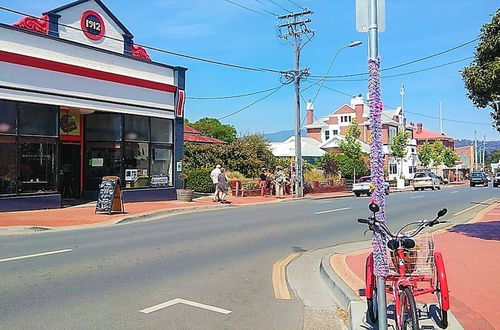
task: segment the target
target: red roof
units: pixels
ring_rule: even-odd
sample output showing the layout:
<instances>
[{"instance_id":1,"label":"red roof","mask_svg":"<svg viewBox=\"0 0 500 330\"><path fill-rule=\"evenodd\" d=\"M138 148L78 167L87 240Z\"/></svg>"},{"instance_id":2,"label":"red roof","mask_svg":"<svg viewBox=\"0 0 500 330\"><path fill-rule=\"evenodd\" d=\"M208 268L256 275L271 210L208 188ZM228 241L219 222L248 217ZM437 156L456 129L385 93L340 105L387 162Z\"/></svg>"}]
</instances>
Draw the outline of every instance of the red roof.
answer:
<instances>
[{"instance_id":1,"label":"red roof","mask_svg":"<svg viewBox=\"0 0 500 330\"><path fill-rule=\"evenodd\" d=\"M205 135L199 131L187 125L184 125L184 141L196 143L215 144L224 144L227 142L214 138Z\"/></svg>"},{"instance_id":2,"label":"red roof","mask_svg":"<svg viewBox=\"0 0 500 330\"><path fill-rule=\"evenodd\" d=\"M422 128L417 128L417 130L414 130L414 138L418 140L453 140L453 138L445 135Z\"/></svg>"}]
</instances>

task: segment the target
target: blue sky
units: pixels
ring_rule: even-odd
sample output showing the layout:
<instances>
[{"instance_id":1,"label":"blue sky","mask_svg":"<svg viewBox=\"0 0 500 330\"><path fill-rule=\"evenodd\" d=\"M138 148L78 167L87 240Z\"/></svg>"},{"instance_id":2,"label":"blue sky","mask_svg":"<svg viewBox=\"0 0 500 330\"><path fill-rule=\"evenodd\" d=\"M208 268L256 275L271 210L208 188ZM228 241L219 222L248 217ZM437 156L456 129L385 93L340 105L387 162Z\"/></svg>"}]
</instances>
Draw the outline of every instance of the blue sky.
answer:
<instances>
[{"instance_id":1,"label":"blue sky","mask_svg":"<svg viewBox=\"0 0 500 330\"><path fill-rule=\"evenodd\" d=\"M104 2L135 36L134 42L177 52L246 66L288 70L293 68L293 48L277 38L276 20L273 16L264 13L263 9L279 14L287 13L269 0L231 0L265 14L260 15L231 4L223 0L152 0L134 1L104 0ZM415 0L386 1L386 31L380 34L381 68L388 67L443 51L476 38L482 25L491 20L491 14L499 7L497 0ZM382 79L382 100L387 107L398 107L402 101L399 92L401 82L405 85L405 108L410 121L423 122L425 128L439 131L439 120L423 116L439 117L439 102L443 103L443 118L474 122L479 124L467 124L444 121L445 134L458 138L473 138L475 129L481 140L484 134L488 140L499 140L500 134L490 126L489 109L476 109L468 99L459 71L467 64L471 60L416 74ZM364 41L362 46L341 50L329 75L338 75L365 72L367 67L367 34L355 31L355 0L293 0L297 3L314 11L310 27L316 31L315 37L302 51L301 67L309 67L313 75L324 75L336 50L354 40ZM206 97L242 94L276 87L281 84L279 74L238 70L149 51L150 55L155 61L188 67L186 96ZM293 85L287 85L268 98L241 112L221 121L235 126L241 134L257 132L267 133L294 128L294 96ZM367 81L325 81L324 86L343 92L339 93L323 88L315 101L315 117L324 116L350 100L348 95L367 94ZM186 104L186 117L192 121L205 117L220 117L235 111L266 95L264 94L228 100L188 100ZM398 74L428 68L472 56L476 42L440 56L411 65L388 71L384 74ZM35 15L70 2L61 0L7 2L1 5ZM17 21L18 16L0 11L0 22L11 23ZM288 10L301 10L289 0L272 0ZM314 87L302 93L305 99L313 98L318 88ZM302 86L307 87L313 81L304 81Z\"/></svg>"}]
</instances>

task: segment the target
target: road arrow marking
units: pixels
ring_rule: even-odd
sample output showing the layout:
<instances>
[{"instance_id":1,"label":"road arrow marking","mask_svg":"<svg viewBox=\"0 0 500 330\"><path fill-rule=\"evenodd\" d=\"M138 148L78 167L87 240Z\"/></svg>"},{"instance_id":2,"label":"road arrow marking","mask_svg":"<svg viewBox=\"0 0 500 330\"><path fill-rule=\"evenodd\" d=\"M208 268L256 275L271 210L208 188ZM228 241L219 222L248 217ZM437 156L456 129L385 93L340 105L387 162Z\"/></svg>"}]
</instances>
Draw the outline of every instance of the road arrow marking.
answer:
<instances>
[{"instance_id":1,"label":"road arrow marking","mask_svg":"<svg viewBox=\"0 0 500 330\"><path fill-rule=\"evenodd\" d=\"M327 213L335 212L340 211L352 209L349 207L344 207L346 208L342 208L330 210L315 212L315 216L316 215Z\"/></svg>"},{"instance_id":2,"label":"road arrow marking","mask_svg":"<svg viewBox=\"0 0 500 330\"><path fill-rule=\"evenodd\" d=\"M2 259L0 259L0 262L4 262L17 260L30 258L35 257L43 256L61 253L68 252L72 251L72 249L66 249L62 250L52 251L40 253L29 255L14 257Z\"/></svg>"},{"instance_id":3,"label":"road arrow marking","mask_svg":"<svg viewBox=\"0 0 500 330\"><path fill-rule=\"evenodd\" d=\"M217 307L208 305L187 300L179 298L178 298L150 307L139 311L142 313L147 314L148 314L159 310L168 307L175 305L180 303L208 310L224 314L228 314L232 312L232 311Z\"/></svg>"}]
</instances>

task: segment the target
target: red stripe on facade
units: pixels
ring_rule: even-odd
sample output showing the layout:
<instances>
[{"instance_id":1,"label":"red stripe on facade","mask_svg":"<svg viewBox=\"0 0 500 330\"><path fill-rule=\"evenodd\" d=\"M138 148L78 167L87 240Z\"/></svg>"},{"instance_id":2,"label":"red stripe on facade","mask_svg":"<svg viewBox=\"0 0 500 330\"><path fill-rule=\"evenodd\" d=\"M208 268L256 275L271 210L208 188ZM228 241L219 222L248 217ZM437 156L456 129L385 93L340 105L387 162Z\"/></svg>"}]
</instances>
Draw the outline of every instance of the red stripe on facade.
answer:
<instances>
[{"instance_id":1,"label":"red stripe on facade","mask_svg":"<svg viewBox=\"0 0 500 330\"><path fill-rule=\"evenodd\" d=\"M86 77L96 79L128 85L151 89L168 92L176 92L177 86L127 76L73 65L40 58L23 55L4 51L0 51L0 61L37 68L47 70Z\"/></svg>"}]
</instances>

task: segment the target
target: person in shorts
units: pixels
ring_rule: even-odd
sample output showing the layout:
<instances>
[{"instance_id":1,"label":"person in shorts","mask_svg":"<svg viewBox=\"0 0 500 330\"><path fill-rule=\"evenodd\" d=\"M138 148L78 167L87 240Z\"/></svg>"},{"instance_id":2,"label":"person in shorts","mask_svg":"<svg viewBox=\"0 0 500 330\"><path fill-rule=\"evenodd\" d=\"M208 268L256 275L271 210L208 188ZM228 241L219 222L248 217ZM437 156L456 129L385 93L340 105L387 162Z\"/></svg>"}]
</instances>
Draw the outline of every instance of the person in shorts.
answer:
<instances>
[{"instance_id":1,"label":"person in shorts","mask_svg":"<svg viewBox=\"0 0 500 330\"><path fill-rule=\"evenodd\" d=\"M220 195L220 190L218 185L219 175L221 172L221 165L217 164L215 168L211 171L210 176L215 187L215 191L213 197L213 202L218 202L221 200Z\"/></svg>"}]
</instances>

